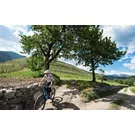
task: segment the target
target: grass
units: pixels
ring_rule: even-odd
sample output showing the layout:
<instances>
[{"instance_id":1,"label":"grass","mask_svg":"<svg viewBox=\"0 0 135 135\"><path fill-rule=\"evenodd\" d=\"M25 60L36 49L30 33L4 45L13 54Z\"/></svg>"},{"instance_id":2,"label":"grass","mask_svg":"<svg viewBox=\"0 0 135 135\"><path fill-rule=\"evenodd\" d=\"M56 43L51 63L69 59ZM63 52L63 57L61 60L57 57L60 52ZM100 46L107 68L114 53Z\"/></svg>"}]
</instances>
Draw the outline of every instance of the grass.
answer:
<instances>
[{"instance_id":1,"label":"grass","mask_svg":"<svg viewBox=\"0 0 135 135\"><path fill-rule=\"evenodd\" d=\"M22 59L18 59L6 62L0 64L0 77L8 77L12 78L17 77L17 78L19 77L23 78L24 77L28 78L31 77L37 77L41 75L39 74L43 74L44 70L44 69L38 72L32 71L31 70L27 68L27 59L23 59L25 58ZM84 70L78 68L69 64L67 64L63 62L56 61L56 62L51 63L50 69L52 73L57 75L58 76L63 80L68 80L72 79L77 80L90 80L92 78L91 73Z\"/></svg>"},{"instance_id":2,"label":"grass","mask_svg":"<svg viewBox=\"0 0 135 135\"><path fill-rule=\"evenodd\" d=\"M32 71L26 68L25 70L25 68L22 70L9 73L6 73L0 74L0 77L9 78L24 78L37 77L42 73L37 71L35 72L36 71Z\"/></svg>"},{"instance_id":3,"label":"grass","mask_svg":"<svg viewBox=\"0 0 135 135\"><path fill-rule=\"evenodd\" d=\"M87 82L87 85L83 85L80 90L81 90L81 96L83 100L83 101L87 101L88 102L94 99L100 98L112 95L116 93L124 87L124 86L117 87L115 88L112 86L110 85L109 87L109 84L105 83L98 83L98 82L94 84L93 82L89 82L89 87ZM95 86L99 86L99 90L95 90ZM107 90L103 91L100 91L100 88L104 88ZM113 90L108 90L111 89L112 89L113 87ZM81 85L80 83L79 87Z\"/></svg>"},{"instance_id":4,"label":"grass","mask_svg":"<svg viewBox=\"0 0 135 135\"><path fill-rule=\"evenodd\" d=\"M120 86L125 86L125 84L121 84L111 80L107 81L103 81L106 83L111 85Z\"/></svg>"},{"instance_id":5,"label":"grass","mask_svg":"<svg viewBox=\"0 0 135 135\"><path fill-rule=\"evenodd\" d=\"M134 94L135 92L135 86L132 86L128 88L131 90Z\"/></svg>"},{"instance_id":6,"label":"grass","mask_svg":"<svg viewBox=\"0 0 135 135\"><path fill-rule=\"evenodd\" d=\"M120 110L120 106L116 104L112 103L111 104L108 110Z\"/></svg>"},{"instance_id":7,"label":"grass","mask_svg":"<svg viewBox=\"0 0 135 135\"><path fill-rule=\"evenodd\" d=\"M92 74L89 72L78 68L69 64L63 62L57 61L53 62L52 62L50 66L50 69L52 73L60 77L61 80L68 80L72 82L72 80L76 80L77 85L81 88L85 88L90 87L90 80L92 80ZM17 59L10 61L5 62L0 64L0 77L3 78L26 78L37 77L41 77L43 75L44 69L38 72L39 71L31 71L31 70L27 68L27 59L25 58L21 58L23 59ZM105 83L112 85L123 85L112 81L105 81ZM99 78L99 76L100 75L96 74L96 78ZM100 80L97 80L97 82L100 82ZM70 88L70 84L68 84L69 86Z\"/></svg>"},{"instance_id":8,"label":"grass","mask_svg":"<svg viewBox=\"0 0 135 135\"><path fill-rule=\"evenodd\" d=\"M109 110L120 110L121 106L120 106L124 101L120 99L118 100L116 100L112 103L111 104L109 108Z\"/></svg>"}]
</instances>

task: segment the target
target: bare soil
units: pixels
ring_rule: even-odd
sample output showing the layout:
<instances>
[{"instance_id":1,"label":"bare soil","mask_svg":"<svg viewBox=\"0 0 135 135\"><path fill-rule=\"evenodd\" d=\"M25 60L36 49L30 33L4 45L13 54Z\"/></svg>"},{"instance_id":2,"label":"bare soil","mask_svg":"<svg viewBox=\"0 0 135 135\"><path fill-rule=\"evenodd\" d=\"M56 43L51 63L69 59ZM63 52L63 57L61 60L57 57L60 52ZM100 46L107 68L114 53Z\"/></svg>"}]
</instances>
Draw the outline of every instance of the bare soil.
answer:
<instances>
[{"instance_id":1,"label":"bare soil","mask_svg":"<svg viewBox=\"0 0 135 135\"><path fill-rule=\"evenodd\" d=\"M15 87L24 86L34 83L40 82L41 78L0 78L0 89L5 88L10 88L13 87L11 88Z\"/></svg>"}]
</instances>

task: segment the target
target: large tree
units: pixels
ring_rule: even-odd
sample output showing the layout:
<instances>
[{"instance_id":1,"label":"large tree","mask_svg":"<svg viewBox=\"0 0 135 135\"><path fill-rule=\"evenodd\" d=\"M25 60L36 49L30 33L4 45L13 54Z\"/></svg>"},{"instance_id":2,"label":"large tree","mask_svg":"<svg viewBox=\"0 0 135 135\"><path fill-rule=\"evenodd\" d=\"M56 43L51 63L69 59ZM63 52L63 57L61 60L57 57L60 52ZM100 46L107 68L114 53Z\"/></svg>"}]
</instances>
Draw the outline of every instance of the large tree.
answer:
<instances>
[{"instance_id":1,"label":"large tree","mask_svg":"<svg viewBox=\"0 0 135 135\"><path fill-rule=\"evenodd\" d=\"M121 56L122 56L126 53L122 51L121 51L116 47L116 43L112 41L110 37L103 37L103 30L100 29L100 26L90 25L91 26L86 25L88 26L81 26L75 27L75 31L77 35L77 44L74 50L74 57L78 62L78 64L82 64L85 66L89 66L92 72L93 79L91 80L95 82L96 80L95 74L95 70L99 67L100 64L106 66L104 65L114 64L112 63L116 60L119 60Z\"/></svg>"},{"instance_id":2,"label":"large tree","mask_svg":"<svg viewBox=\"0 0 135 135\"><path fill-rule=\"evenodd\" d=\"M71 46L73 41L74 41L74 37L71 30L71 26L61 25L34 25L30 27L34 33L32 36L20 35L21 37L21 41L20 41L22 44L23 52L31 55L29 61L31 69L35 70L39 70L44 64L45 70L48 69L49 69L50 65L51 62L56 59L59 55L63 55L63 53L65 53L69 54L71 50L70 47Z\"/></svg>"}]
</instances>

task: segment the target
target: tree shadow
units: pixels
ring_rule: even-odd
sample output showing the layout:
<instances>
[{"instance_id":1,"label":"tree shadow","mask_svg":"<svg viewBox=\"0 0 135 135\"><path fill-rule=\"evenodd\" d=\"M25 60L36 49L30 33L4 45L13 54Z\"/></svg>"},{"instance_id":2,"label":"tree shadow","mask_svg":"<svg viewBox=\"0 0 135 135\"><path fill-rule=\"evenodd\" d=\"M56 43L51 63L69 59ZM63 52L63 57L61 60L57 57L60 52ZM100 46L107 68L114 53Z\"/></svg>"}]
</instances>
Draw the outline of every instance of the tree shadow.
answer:
<instances>
[{"instance_id":1,"label":"tree shadow","mask_svg":"<svg viewBox=\"0 0 135 135\"><path fill-rule=\"evenodd\" d=\"M119 105L119 102L118 105L125 107L129 109L134 110L135 108L135 96L133 95L129 95L122 93L118 93L116 94L111 96L103 99L101 101L105 102L109 102L117 104L118 103L116 102L121 100L122 101Z\"/></svg>"},{"instance_id":2,"label":"tree shadow","mask_svg":"<svg viewBox=\"0 0 135 135\"><path fill-rule=\"evenodd\" d=\"M76 106L75 104L72 103L69 103L69 102L62 102L63 101L63 98L62 97L55 97L54 101L52 102L52 106L55 107L55 109L54 108L48 108L44 110L63 110L63 109L80 110L80 108ZM62 102L62 103L61 102Z\"/></svg>"},{"instance_id":3,"label":"tree shadow","mask_svg":"<svg viewBox=\"0 0 135 135\"><path fill-rule=\"evenodd\" d=\"M75 104L67 102L60 103L60 104L56 102L53 102L52 104L56 109L57 110L69 109L72 110L80 110L80 108L75 105Z\"/></svg>"},{"instance_id":4,"label":"tree shadow","mask_svg":"<svg viewBox=\"0 0 135 135\"><path fill-rule=\"evenodd\" d=\"M99 98L107 97L108 96L113 95L117 93L124 88L128 86L110 86L107 91L96 91L98 90L95 91ZM96 100L95 101L96 103Z\"/></svg>"}]
</instances>

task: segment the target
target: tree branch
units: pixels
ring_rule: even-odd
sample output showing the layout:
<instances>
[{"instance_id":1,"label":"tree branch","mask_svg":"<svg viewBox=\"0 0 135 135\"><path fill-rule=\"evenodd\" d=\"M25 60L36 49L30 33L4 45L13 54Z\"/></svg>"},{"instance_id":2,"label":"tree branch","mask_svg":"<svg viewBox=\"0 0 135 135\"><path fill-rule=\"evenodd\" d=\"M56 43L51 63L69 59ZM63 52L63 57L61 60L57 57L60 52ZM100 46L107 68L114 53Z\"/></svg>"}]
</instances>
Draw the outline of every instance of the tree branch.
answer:
<instances>
[{"instance_id":1,"label":"tree branch","mask_svg":"<svg viewBox=\"0 0 135 135\"><path fill-rule=\"evenodd\" d=\"M49 61L50 62L54 59L56 58L63 48L63 45L52 57Z\"/></svg>"},{"instance_id":2,"label":"tree branch","mask_svg":"<svg viewBox=\"0 0 135 135\"><path fill-rule=\"evenodd\" d=\"M44 56L46 57L47 55L40 44L38 44Z\"/></svg>"}]
</instances>

